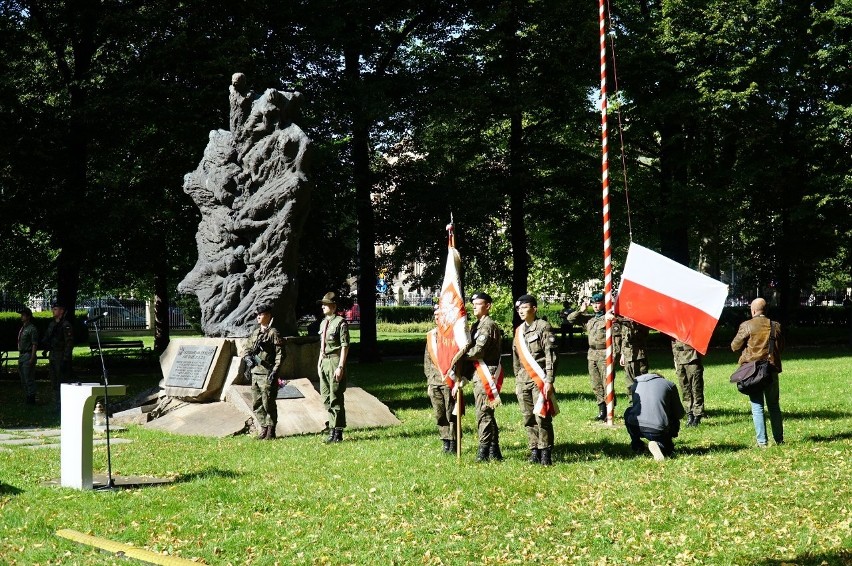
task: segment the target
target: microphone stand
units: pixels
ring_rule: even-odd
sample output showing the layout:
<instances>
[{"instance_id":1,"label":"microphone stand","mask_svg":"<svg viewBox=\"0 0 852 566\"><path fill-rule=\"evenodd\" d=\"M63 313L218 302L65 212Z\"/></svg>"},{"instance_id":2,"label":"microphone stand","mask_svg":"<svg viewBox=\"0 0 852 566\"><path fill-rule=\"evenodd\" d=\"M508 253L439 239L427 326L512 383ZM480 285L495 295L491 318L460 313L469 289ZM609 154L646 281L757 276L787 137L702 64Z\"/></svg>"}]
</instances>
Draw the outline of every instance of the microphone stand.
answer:
<instances>
[{"instance_id":1,"label":"microphone stand","mask_svg":"<svg viewBox=\"0 0 852 566\"><path fill-rule=\"evenodd\" d=\"M111 490L115 488L115 483L112 476L111 463L111 458L109 413L108 388L109 387L108 376L100 340L98 323L97 319L90 322L95 331L96 338L102 369L102 379L105 387L104 392L104 407L106 438L107 460L108 467L107 480L107 485L96 488L99 490Z\"/></svg>"}]
</instances>

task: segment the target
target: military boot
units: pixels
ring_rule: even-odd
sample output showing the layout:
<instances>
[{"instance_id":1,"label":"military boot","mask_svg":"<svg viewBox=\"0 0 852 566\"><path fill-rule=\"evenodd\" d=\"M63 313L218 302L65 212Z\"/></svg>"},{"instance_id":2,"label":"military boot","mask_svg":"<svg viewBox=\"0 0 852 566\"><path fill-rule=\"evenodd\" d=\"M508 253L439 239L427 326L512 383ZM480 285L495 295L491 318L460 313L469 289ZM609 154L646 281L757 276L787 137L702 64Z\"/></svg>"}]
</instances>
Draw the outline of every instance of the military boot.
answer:
<instances>
[{"instance_id":1,"label":"military boot","mask_svg":"<svg viewBox=\"0 0 852 566\"><path fill-rule=\"evenodd\" d=\"M450 440L449 443L449 449L447 452L448 455L455 455L457 451L457 441L455 440Z\"/></svg>"},{"instance_id":2,"label":"military boot","mask_svg":"<svg viewBox=\"0 0 852 566\"><path fill-rule=\"evenodd\" d=\"M341 428L336 428L334 429L335 433L335 438L333 442L342 442L343 440L343 429Z\"/></svg>"},{"instance_id":3,"label":"military boot","mask_svg":"<svg viewBox=\"0 0 852 566\"><path fill-rule=\"evenodd\" d=\"M331 443L336 442L336 429L334 428L330 428L329 431L329 436L323 442L327 444Z\"/></svg>"},{"instance_id":4,"label":"military boot","mask_svg":"<svg viewBox=\"0 0 852 566\"><path fill-rule=\"evenodd\" d=\"M692 424L686 426L698 427L703 417L703 415L694 415L692 420Z\"/></svg>"},{"instance_id":5,"label":"military boot","mask_svg":"<svg viewBox=\"0 0 852 566\"><path fill-rule=\"evenodd\" d=\"M489 450L489 459L494 460L501 461L504 459L498 442L491 442Z\"/></svg>"},{"instance_id":6,"label":"military boot","mask_svg":"<svg viewBox=\"0 0 852 566\"><path fill-rule=\"evenodd\" d=\"M541 449L541 456L540 463L544 466L551 466L552 464L551 451L552 453L552 446L547 448Z\"/></svg>"},{"instance_id":7,"label":"military boot","mask_svg":"<svg viewBox=\"0 0 852 566\"><path fill-rule=\"evenodd\" d=\"M260 431L256 438L256 439L261 440L266 439L268 435L269 427L265 426L261 427L260 426Z\"/></svg>"},{"instance_id":8,"label":"military boot","mask_svg":"<svg viewBox=\"0 0 852 566\"><path fill-rule=\"evenodd\" d=\"M450 452L450 440L446 439L442 439L443 446L442 450L445 454L446 453Z\"/></svg>"},{"instance_id":9,"label":"military boot","mask_svg":"<svg viewBox=\"0 0 852 566\"><path fill-rule=\"evenodd\" d=\"M686 426L689 427L695 426L695 422L694 420L695 418L692 412L688 412L687 415L687 419Z\"/></svg>"},{"instance_id":10,"label":"military boot","mask_svg":"<svg viewBox=\"0 0 852 566\"><path fill-rule=\"evenodd\" d=\"M541 461L541 450L537 448L530 448L530 455L528 459L528 463L539 464Z\"/></svg>"},{"instance_id":11,"label":"military boot","mask_svg":"<svg viewBox=\"0 0 852 566\"><path fill-rule=\"evenodd\" d=\"M607 412L606 411L606 403L599 403L598 406L599 410L597 415L594 420L601 421L605 421Z\"/></svg>"},{"instance_id":12,"label":"military boot","mask_svg":"<svg viewBox=\"0 0 852 566\"><path fill-rule=\"evenodd\" d=\"M480 443L476 458L476 462L485 462L489 460L490 456L490 443Z\"/></svg>"},{"instance_id":13,"label":"military boot","mask_svg":"<svg viewBox=\"0 0 852 566\"><path fill-rule=\"evenodd\" d=\"M276 425L272 425L268 427L267 428L267 434L265 438L267 440L273 440L277 437L276 432Z\"/></svg>"},{"instance_id":14,"label":"military boot","mask_svg":"<svg viewBox=\"0 0 852 566\"><path fill-rule=\"evenodd\" d=\"M26 396L26 401L25 401L27 405L35 405L36 403L36 399L35 394L31 394Z\"/></svg>"}]
</instances>

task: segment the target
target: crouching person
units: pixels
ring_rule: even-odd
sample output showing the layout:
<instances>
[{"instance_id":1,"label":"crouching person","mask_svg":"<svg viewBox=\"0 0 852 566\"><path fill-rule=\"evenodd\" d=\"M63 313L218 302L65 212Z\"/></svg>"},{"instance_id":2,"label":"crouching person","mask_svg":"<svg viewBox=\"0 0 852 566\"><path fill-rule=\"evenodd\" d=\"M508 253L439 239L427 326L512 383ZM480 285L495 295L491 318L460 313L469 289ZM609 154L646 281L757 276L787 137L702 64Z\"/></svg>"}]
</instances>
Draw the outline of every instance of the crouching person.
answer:
<instances>
[{"instance_id":1,"label":"crouching person","mask_svg":"<svg viewBox=\"0 0 852 566\"><path fill-rule=\"evenodd\" d=\"M626 427L631 438L631 448L637 455L645 453L646 449L642 438L649 440L647 450L651 452L655 460L660 461L673 456L674 452L673 439L679 435L680 421L686 413L680 400L677 386L658 374L648 373L636 377L635 383L629 387L633 404L625 411L624 418Z\"/></svg>"}]
</instances>

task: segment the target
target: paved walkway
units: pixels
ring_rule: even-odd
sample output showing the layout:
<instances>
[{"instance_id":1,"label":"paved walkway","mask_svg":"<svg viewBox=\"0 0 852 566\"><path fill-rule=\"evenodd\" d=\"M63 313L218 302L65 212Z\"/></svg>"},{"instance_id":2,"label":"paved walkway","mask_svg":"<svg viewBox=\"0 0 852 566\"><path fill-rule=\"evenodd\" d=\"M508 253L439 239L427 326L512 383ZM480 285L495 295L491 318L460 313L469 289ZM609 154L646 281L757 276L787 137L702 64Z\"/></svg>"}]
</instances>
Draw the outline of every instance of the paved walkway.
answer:
<instances>
[{"instance_id":1,"label":"paved walkway","mask_svg":"<svg viewBox=\"0 0 852 566\"><path fill-rule=\"evenodd\" d=\"M60 428L28 428L0 429L0 452L8 452L14 448L21 447L32 449L51 448L60 449ZM92 445L106 445L106 439L103 434L95 433ZM110 445L130 443L131 439L115 438L111 434Z\"/></svg>"}]
</instances>

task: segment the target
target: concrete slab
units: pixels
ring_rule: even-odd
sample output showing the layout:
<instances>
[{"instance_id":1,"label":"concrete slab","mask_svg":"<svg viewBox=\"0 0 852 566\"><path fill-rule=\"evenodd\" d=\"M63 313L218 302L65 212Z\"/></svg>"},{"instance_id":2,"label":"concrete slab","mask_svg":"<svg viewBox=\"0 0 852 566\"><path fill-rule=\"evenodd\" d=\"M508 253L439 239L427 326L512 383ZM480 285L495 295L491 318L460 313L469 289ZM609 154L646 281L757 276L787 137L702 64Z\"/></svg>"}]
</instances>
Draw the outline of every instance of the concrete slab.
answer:
<instances>
[{"instance_id":1,"label":"concrete slab","mask_svg":"<svg viewBox=\"0 0 852 566\"><path fill-rule=\"evenodd\" d=\"M189 403L143 425L147 428L185 435L197 435L221 438L243 433L248 429L247 416L230 403L213 402L211 403Z\"/></svg>"},{"instance_id":2,"label":"concrete slab","mask_svg":"<svg viewBox=\"0 0 852 566\"><path fill-rule=\"evenodd\" d=\"M149 476L124 476L112 475L113 483L116 488L130 488L152 486L165 485L173 483L175 479L167 478L161 478ZM108 476L105 474L93 474L93 489L104 489L108 484ZM45 482L44 485L49 486L60 486L60 480L56 479Z\"/></svg>"}]
</instances>

